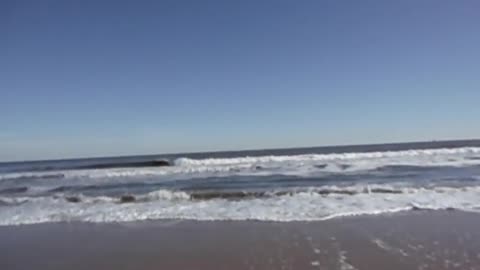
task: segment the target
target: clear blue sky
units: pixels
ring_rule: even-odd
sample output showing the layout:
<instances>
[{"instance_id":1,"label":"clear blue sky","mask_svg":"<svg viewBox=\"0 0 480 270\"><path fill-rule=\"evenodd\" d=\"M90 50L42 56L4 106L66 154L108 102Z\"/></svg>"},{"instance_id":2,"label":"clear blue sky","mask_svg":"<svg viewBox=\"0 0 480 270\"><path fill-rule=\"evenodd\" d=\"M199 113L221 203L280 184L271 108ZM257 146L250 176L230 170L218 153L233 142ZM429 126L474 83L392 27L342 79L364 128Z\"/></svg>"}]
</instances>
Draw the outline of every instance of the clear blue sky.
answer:
<instances>
[{"instance_id":1,"label":"clear blue sky","mask_svg":"<svg viewBox=\"0 0 480 270\"><path fill-rule=\"evenodd\" d=\"M480 138L480 1L439 1L435 0L375 1L259 1L196 1L87 1L5 0L0 3L0 160L42 159L67 157L119 155L214 150L347 144L421 140Z\"/></svg>"}]
</instances>

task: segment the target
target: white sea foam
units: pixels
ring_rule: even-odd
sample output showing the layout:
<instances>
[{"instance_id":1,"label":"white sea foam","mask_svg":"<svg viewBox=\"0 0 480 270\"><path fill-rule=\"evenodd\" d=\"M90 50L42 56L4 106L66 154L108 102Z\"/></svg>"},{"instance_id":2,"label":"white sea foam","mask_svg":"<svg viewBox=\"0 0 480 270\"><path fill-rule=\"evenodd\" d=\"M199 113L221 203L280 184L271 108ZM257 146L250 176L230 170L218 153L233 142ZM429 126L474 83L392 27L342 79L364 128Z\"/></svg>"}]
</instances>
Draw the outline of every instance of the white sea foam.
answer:
<instances>
[{"instance_id":1,"label":"white sea foam","mask_svg":"<svg viewBox=\"0 0 480 270\"><path fill-rule=\"evenodd\" d=\"M145 220L180 219L199 220L249 220L272 221L315 221L355 215L374 215L408 210L414 207L424 209L447 209L451 208L467 211L474 211L480 208L480 185L460 188L440 187L430 189L420 188L409 188L398 194L364 192L352 195L344 194L321 194L311 191L300 192L286 195L235 200L228 200L219 198L207 200L192 200L187 193L164 190L155 191L139 197L136 202L128 203L119 203L119 198L103 197L81 197L79 203L70 203L60 196L50 197L20 198L0 198L0 200L11 205L0 208L0 225L32 224L36 223L68 221L101 222L119 222ZM386 185L381 187L386 189L391 188Z\"/></svg>"},{"instance_id":2,"label":"white sea foam","mask_svg":"<svg viewBox=\"0 0 480 270\"><path fill-rule=\"evenodd\" d=\"M298 155L294 156L273 156L251 157L227 158L216 158L196 160L185 158L180 158L175 161L175 164L181 166L229 165L244 164L271 163L280 162L295 162L318 161L344 160L367 159L403 158L428 157L443 156L448 155L462 156L480 153L480 147L465 147L463 148L426 149L422 150L390 151L382 152L352 153L317 154Z\"/></svg>"},{"instance_id":3,"label":"white sea foam","mask_svg":"<svg viewBox=\"0 0 480 270\"><path fill-rule=\"evenodd\" d=\"M25 186L29 189L24 193L20 192L10 196L5 193L0 196L0 225L26 224L63 221L116 222L156 219L229 220L299 221L322 220L354 215L381 214L409 210L413 207L423 209L440 209L453 208L466 211L480 211L480 190L477 169L464 174L473 180L459 183L451 179L447 182L433 181L429 184L417 184L407 179L401 179L385 184L372 185L365 182L351 182L333 185L324 185L291 192L272 192L264 196L255 196L229 200L218 196L207 199L192 199L191 195L185 192L160 190L141 195L135 195L135 203L121 203L118 197L77 195L78 203L67 202L67 194L62 194L60 190L48 193L51 188L74 186L96 186L108 185L158 183L165 181L212 177L253 176L285 175L303 177L320 177L332 175L361 173L370 170L381 171L376 169L388 166L406 166L425 167L448 166L461 168L480 165L480 148L469 148L417 150L385 152L332 154L318 154L287 156L270 156L215 159L195 159L181 158L176 160L174 166L157 168L125 168L25 173L12 173L0 175L0 190L7 190L12 187Z\"/></svg>"},{"instance_id":4,"label":"white sea foam","mask_svg":"<svg viewBox=\"0 0 480 270\"><path fill-rule=\"evenodd\" d=\"M23 179L53 181L58 180L73 179L77 182L82 180L86 183L108 182L111 177L120 182L122 178L151 177L157 181L163 179L187 179L217 176L248 175L256 176L275 175L310 176L317 176L323 173L353 173L361 171L373 170L381 167L401 165L410 166L449 166L458 167L476 165L480 165L480 147L466 147L464 148L415 150L360 153L316 154L285 156L271 156L249 157L205 159L198 159L180 158L174 161L175 166L154 168L125 168L105 169L73 170L50 172L9 173L0 175L0 180L18 180Z\"/></svg>"}]
</instances>

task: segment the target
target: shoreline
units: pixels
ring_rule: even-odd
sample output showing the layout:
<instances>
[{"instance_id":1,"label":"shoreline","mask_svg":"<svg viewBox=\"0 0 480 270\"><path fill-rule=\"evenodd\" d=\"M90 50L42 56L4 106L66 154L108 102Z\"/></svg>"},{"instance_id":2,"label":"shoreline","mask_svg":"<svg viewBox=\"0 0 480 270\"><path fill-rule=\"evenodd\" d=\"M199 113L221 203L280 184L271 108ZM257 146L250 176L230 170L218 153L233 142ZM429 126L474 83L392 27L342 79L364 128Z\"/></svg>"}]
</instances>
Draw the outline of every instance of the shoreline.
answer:
<instances>
[{"instance_id":1,"label":"shoreline","mask_svg":"<svg viewBox=\"0 0 480 270\"><path fill-rule=\"evenodd\" d=\"M167 220L120 223L49 223L0 227L0 269L202 269L337 269L341 270L384 269L396 270L413 269L474 269L480 269L480 214L457 211L413 211L386 215L346 217L322 221L291 222L237 221L207 221Z\"/></svg>"}]
</instances>

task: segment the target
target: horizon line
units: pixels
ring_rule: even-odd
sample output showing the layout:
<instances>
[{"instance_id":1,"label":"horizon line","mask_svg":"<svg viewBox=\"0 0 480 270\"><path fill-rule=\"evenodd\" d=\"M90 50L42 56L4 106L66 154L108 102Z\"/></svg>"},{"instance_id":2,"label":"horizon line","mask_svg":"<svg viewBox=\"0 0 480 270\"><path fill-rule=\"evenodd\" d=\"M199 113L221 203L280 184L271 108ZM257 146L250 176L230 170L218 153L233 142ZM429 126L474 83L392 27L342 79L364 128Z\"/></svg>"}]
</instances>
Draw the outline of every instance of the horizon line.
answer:
<instances>
[{"instance_id":1,"label":"horizon line","mask_svg":"<svg viewBox=\"0 0 480 270\"><path fill-rule=\"evenodd\" d=\"M62 158L44 159L28 159L22 160L0 161L0 164L17 163L40 162L70 161L77 160L99 159L118 158L138 157L183 155L202 154L215 154L226 153L249 152L274 151L289 150L297 149L320 148L350 147L370 146L393 145L411 144L432 143L464 142L476 142L480 143L480 138L476 138L474 139L449 139L427 140L396 142L370 143L348 144L344 144L326 145L289 147L269 148L248 149L230 150L192 151L194 152L177 152L150 154L135 154L129 155L107 156L87 156Z\"/></svg>"}]
</instances>

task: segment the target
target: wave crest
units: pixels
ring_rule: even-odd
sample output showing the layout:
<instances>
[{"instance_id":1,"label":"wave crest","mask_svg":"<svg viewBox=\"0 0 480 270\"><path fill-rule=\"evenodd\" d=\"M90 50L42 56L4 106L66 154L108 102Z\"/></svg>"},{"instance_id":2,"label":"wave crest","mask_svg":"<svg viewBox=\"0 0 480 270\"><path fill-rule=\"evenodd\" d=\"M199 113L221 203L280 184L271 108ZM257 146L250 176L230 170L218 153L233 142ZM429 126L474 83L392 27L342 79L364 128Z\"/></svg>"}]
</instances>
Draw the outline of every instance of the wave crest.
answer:
<instances>
[{"instance_id":1,"label":"wave crest","mask_svg":"<svg viewBox=\"0 0 480 270\"><path fill-rule=\"evenodd\" d=\"M409 210L430 209L456 209L466 211L478 211L480 207L480 186L475 186L458 188L452 187L420 188L407 187L403 188L384 186L332 187L325 189L263 193L246 193L239 197L237 193L227 193L211 196L201 197L199 193L191 193L180 191L159 190L142 195L137 195L133 201L122 202L120 197L97 197L79 196L79 200L74 203L68 202L65 196L13 198L0 197L2 208L0 212L0 225L30 224L34 223L63 221L110 222L136 221L150 219L230 220L293 221L313 221L353 215L378 214ZM249 197L241 197L244 195L252 195Z\"/></svg>"},{"instance_id":2,"label":"wave crest","mask_svg":"<svg viewBox=\"0 0 480 270\"><path fill-rule=\"evenodd\" d=\"M480 154L480 147L451 148L437 149L409 150L401 151L370 152L360 153L344 153L322 154L312 154L288 156L270 156L248 157L226 158L191 159L185 157L176 159L173 163L177 166L204 166L225 165L248 164L280 162L291 162L314 161L348 160L357 159L375 159L388 158L411 157L425 156L448 155L455 155L476 154Z\"/></svg>"}]
</instances>

